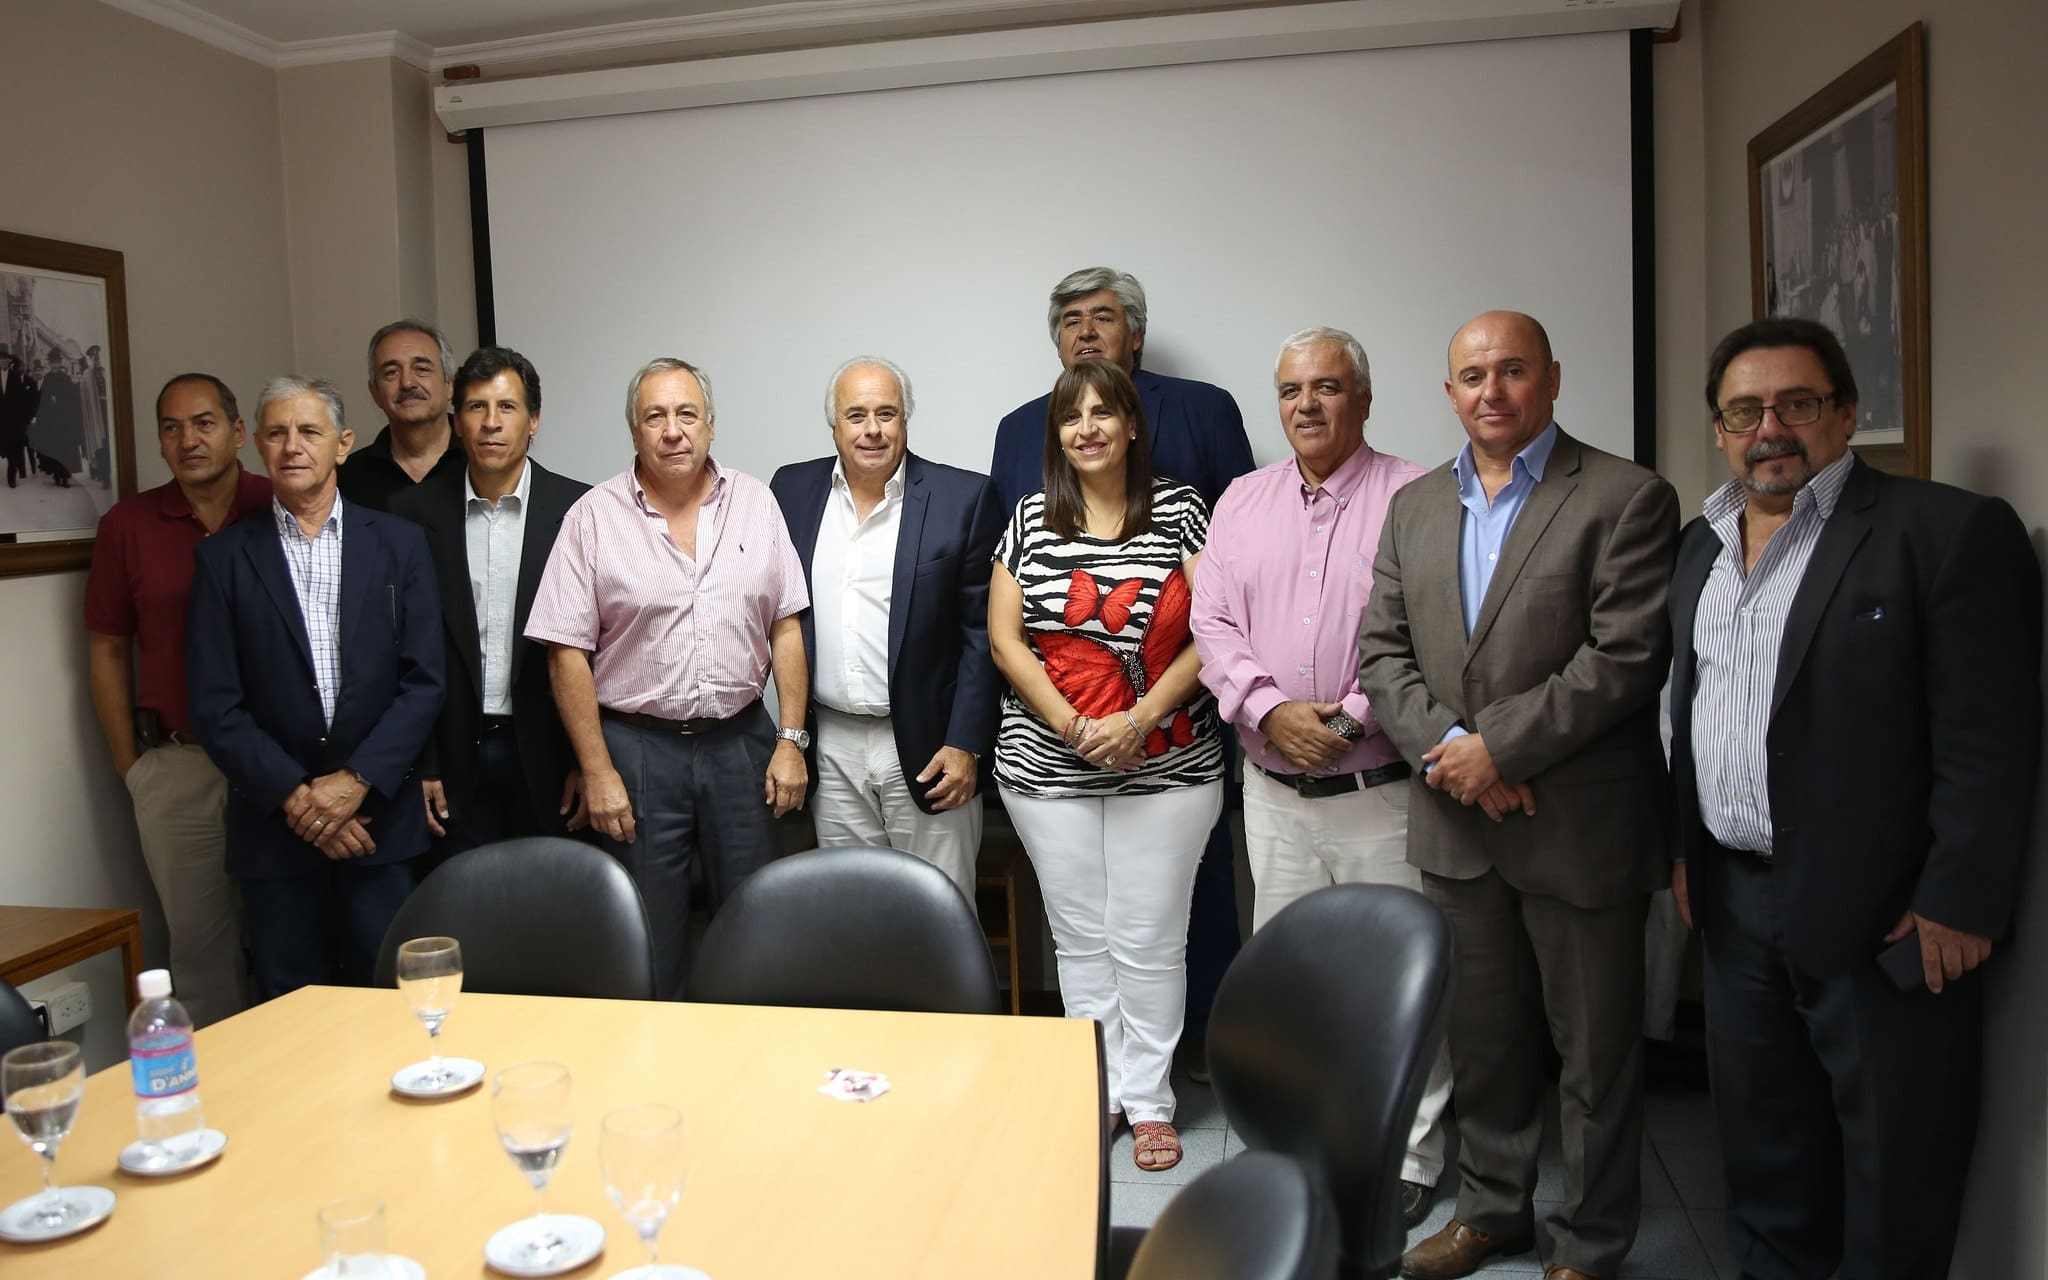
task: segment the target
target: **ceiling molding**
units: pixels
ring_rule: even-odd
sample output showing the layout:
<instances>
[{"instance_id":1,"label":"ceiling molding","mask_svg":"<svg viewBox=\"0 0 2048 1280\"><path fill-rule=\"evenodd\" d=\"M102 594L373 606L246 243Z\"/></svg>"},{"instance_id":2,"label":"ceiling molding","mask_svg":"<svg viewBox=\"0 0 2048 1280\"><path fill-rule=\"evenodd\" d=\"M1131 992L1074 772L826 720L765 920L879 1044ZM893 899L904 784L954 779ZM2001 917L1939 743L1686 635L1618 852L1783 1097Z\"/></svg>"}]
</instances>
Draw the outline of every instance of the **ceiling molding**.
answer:
<instances>
[{"instance_id":1,"label":"ceiling molding","mask_svg":"<svg viewBox=\"0 0 2048 1280\"><path fill-rule=\"evenodd\" d=\"M445 128L451 130L1033 76L1420 45L1666 27L1678 14L1680 0L1614 0L1558 6L1554 0L1331 0L1327 2L1244 10L1223 10L991 32L943 35L681 61L498 81L460 82L435 88L435 109Z\"/></svg>"},{"instance_id":2,"label":"ceiling molding","mask_svg":"<svg viewBox=\"0 0 2048 1280\"><path fill-rule=\"evenodd\" d=\"M277 66L282 47L281 43L180 0L101 0L108 6L193 38L211 46L273 68Z\"/></svg>"},{"instance_id":3,"label":"ceiling molding","mask_svg":"<svg viewBox=\"0 0 2048 1280\"><path fill-rule=\"evenodd\" d=\"M424 43L396 30L376 33L281 43L274 65L284 68L375 58L387 58L404 62L423 70L433 69L435 51Z\"/></svg>"},{"instance_id":4,"label":"ceiling molding","mask_svg":"<svg viewBox=\"0 0 2048 1280\"><path fill-rule=\"evenodd\" d=\"M1079 20L1100 13L1100 6L1084 0L790 0L738 9L587 27L569 31L445 46L435 49L432 69L439 71L454 65L485 66L729 38L799 34L816 30L840 30L924 19L1002 15L1006 20L1043 21Z\"/></svg>"}]
</instances>

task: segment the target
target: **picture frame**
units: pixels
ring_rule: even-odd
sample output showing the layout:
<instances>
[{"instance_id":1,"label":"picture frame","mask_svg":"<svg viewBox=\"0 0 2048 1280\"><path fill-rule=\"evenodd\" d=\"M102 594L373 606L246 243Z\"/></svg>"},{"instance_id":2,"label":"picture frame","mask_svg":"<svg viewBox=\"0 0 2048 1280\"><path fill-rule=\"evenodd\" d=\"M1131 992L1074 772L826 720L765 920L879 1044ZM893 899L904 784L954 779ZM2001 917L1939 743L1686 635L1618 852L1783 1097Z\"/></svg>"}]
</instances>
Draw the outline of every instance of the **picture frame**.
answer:
<instances>
[{"instance_id":1,"label":"picture frame","mask_svg":"<svg viewBox=\"0 0 2048 1280\"><path fill-rule=\"evenodd\" d=\"M1888 472L1926 478L1930 470L1930 359L1928 281L1926 108L1924 27L1916 22L1750 140L1748 148L1752 307L1754 317L1797 316L1822 321L1841 338L1859 387L1858 426L1850 444L1865 461Z\"/></svg>"},{"instance_id":2,"label":"picture frame","mask_svg":"<svg viewBox=\"0 0 2048 1280\"><path fill-rule=\"evenodd\" d=\"M133 423L123 254L117 251L0 230L0 468L7 483L0 487L0 578L87 568L99 519L114 502L135 492Z\"/></svg>"}]
</instances>

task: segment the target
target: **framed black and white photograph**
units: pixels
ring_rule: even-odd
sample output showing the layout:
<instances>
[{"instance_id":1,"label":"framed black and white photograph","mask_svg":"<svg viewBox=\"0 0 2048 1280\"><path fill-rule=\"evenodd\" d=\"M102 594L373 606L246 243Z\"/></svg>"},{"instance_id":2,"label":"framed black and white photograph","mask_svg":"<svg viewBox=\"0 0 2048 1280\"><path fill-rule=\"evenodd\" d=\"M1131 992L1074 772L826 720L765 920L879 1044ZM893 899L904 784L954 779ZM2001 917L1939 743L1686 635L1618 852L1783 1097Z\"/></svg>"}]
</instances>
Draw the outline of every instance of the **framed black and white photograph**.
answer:
<instances>
[{"instance_id":1,"label":"framed black and white photograph","mask_svg":"<svg viewBox=\"0 0 2048 1280\"><path fill-rule=\"evenodd\" d=\"M1749 142L1753 315L1794 316L1821 321L1840 338L1856 376L1860 397L1853 446L1869 463L1900 474L1928 476L1929 363L1927 273L1924 39L1917 22Z\"/></svg>"},{"instance_id":2,"label":"framed black and white photograph","mask_svg":"<svg viewBox=\"0 0 2048 1280\"><path fill-rule=\"evenodd\" d=\"M0 464L6 483L0 487L0 577L85 567L99 518L119 498L134 492L133 430L129 376L123 255L117 251L0 231Z\"/></svg>"}]
</instances>

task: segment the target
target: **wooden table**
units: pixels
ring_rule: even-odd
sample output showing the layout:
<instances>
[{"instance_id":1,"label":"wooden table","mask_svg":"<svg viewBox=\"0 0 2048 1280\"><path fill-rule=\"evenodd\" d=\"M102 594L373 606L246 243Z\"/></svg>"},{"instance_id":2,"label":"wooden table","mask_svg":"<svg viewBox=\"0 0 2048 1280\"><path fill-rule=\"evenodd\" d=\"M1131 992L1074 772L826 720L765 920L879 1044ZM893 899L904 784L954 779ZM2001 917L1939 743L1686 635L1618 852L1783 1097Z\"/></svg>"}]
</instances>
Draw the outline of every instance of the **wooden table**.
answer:
<instances>
[{"instance_id":1,"label":"wooden table","mask_svg":"<svg viewBox=\"0 0 2048 1280\"><path fill-rule=\"evenodd\" d=\"M122 952L126 978L125 989L126 1007L132 1008L137 999L136 979L142 968L142 942L137 909L124 909L0 906L0 977L17 987L118 946Z\"/></svg>"},{"instance_id":2,"label":"wooden table","mask_svg":"<svg viewBox=\"0 0 2048 1280\"><path fill-rule=\"evenodd\" d=\"M601 1116L626 1102L669 1102L685 1114L691 1179L661 1238L663 1259L701 1268L715 1280L834 1280L979 1277L1085 1278L1095 1276L1104 1175L1094 1024L1066 1019L905 1014L463 994L442 1032L444 1051L498 1068L530 1058L562 1062L572 1071L576 1129L548 1190L549 1211L587 1214L607 1228L605 1255L570 1275L604 1278L645 1260L641 1243L605 1195L596 1147ZM135 1132L127 1063L94 1074L75 1131L60 1151L59 1182L110 1186L120 1201L109 1222L72 1240L39 1246L0 1244L0 1274L8 1277L300 1277L319 1264L315 1209L346 1194L384 1196L391 1249L419 1260L432 1278L489 1276L481 1251L492 1231L533 1212L533 1192L498 1146L487 1086L440 1102L411 1102L388 1091L391 1072L426 1055L427 1037L394 990L308 988L199 1031L197 1043L205 1118L230 1139L215 1165L170 1180L137 1179L118 1170L115 1157ZM893 1089L871 1103L836 1102L815 1092L831 1066L886 1072ZM0 1149L0 1205L35 1192L40 1176L27 1146L11 1141Z\"/></svg>"}]
</instances>

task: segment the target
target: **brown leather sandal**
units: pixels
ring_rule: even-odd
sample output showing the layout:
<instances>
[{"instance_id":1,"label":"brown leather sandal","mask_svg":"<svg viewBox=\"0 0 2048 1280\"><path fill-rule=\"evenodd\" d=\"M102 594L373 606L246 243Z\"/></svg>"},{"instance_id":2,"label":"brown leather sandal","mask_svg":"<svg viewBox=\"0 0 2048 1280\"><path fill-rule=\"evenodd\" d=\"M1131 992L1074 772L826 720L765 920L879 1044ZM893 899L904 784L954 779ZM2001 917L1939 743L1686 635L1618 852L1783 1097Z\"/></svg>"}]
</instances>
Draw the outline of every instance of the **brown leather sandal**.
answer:
<instances>
[{"instance_id":1,"label":"brown leather sandal","mask_svg":"<svg viewBox=\"0 0 2048 1280\"><path fill-rule=\"evenodd\" d=\"M1142 1121L1132 1125L1134 1136L1134 1164L1143 1171L1160 1172L1170 1169L1179 1163L1182 1157L1182 1148L1176 1131L1169 1121ZM1146 1156L1163 1156L1167 1158L1147 1163Z\"/></svg>"}]
</instances>

